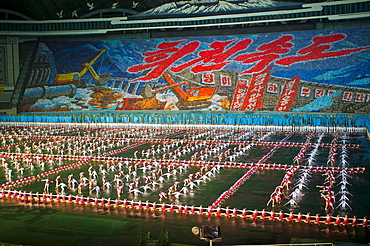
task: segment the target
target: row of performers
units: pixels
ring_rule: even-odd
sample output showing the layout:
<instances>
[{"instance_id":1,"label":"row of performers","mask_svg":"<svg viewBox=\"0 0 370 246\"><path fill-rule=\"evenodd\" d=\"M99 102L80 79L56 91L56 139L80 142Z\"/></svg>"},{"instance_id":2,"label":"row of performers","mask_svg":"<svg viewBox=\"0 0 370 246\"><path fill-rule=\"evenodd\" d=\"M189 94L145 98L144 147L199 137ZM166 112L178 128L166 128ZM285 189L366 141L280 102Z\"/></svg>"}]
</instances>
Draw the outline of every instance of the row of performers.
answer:
<instances>
[{"instance_id":1,"label":"row of performers","mask_svg":"<svg viewBox=\"0 0 370 246\"><path fill-rule=\"evenodd\" d=\"M221 165L225 168L250 168L256 166L268 170L287 170L293 166L287 164L269 163L243 163L233 162L191 161L169 160L142 159L118 157L101 156L97 157L86 157L82 158L79 156L63 156L62 158L68 161L86 160L97 161L110 161L114 162L127 161L134 165L142 165L149 164L154 162L158 162L163 165L174 164L182 165L183 164L187 164L191 166L216 165ZM310 171L315 172L325 172L328 170L338 171L338 172L342 170L342 167L312 166ZM345 170L351 174L356 173L362 173L366 172L366 167L356 167L350 168L346 167ZM19 154L0 153L1 157L19 156ZM28 158L33 156L31 155L21 154L21 158L23 157ZM54 159L56 156L50 156L46 155L45 159ZM298 165L294 167L301 168L307 168L303 165ZM121 150L115 150L114 152L123 151ZM109 154L113 154L110 151ZM69 167L74 164L67 166Z\"/></svg>"},{"instance_id":2,"label":"row of performers","mask_svg":"<svg viewBox=\"0 0 370 246\"><path fill-rule=\"evenodd\" d=\"M128 200L112 200L109 198L94 198L68 195L70 196L47 194L29 193L18 191L2 190L0 193L0 199L16 199L25 204L29 203L36 204L48 204L61 203L72 204L95 207L103 207L108 209L113 208L117 209L122 208L129 208L139 210L146 210L168 212L172 213L193 214L215 216L223 216L258 220L256 219L265 220L263 219L278 221L297 222L317 224L322 224L342 226L357 226L370 227L369 220L365 217L361 219L355 216L351 218L347 216L342 216L338 215L334 217L330 215L322 216L318 214L311 216L310 213L304 214L300 213L296 214L292 212L288 213L262 210L241 210L234 208L234 209L209 206L206 209L201 206L194 206L162 203L160 204L153 202L145 201L147 202Z\"/></svg>"}]
</instances>

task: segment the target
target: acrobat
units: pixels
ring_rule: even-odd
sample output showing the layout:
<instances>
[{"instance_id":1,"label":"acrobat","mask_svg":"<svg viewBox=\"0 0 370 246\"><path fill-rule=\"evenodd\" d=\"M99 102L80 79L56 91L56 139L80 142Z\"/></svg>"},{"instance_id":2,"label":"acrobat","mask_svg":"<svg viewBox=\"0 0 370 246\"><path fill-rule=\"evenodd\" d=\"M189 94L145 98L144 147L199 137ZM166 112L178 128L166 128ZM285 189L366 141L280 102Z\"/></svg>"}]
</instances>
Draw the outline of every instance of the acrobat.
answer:
<instances>
[{"instance_id":1,"label":"acrobat","mask_svg":"<svg viewBox=\"0 0 370 246\"><path fill-rule=\"evenodd\" d=\"M321 195L324 199L326 204L325 206L325 210L333 209L334 208L333 203L333 202L332 198L328 195L321 194Z\"/></svg>"},{"instance_id":2,"label":"acrobat","mask_svg":"<svg viewBox=\"0 0 370 246\"><path fill-rule=\"evenodd\" d=\"M143 192L136 188L129 190L129 192L134 194L136 197L138 194L142 194Z\"/></svg>"},{"instance_id":3,"label":"acrobat","mask_svg":"<svg viewBox=\"0 0 370 246\"><path fill-rule=\"evenodd\" d=\"M268 201L267 205L268 207L271 202L273 204L271 204L273 208L275 205L275 204L279 204L281 201L281 199L279 195L274 194L274 195L271 196L269 201Z\"/></svg>"},{"instance_id":4,"label":"acrobat","mask_svg":"<svg viewBox=\"0 0 370 246\"><path fill-rule=\"evenodd\" d=\"M100 192L100 187L97 185L89 192L93 193L91 192L96 191L96 195L98 195Z\"/></svg>"},{"instance_id":5,"label":"acrobat","mask_svg":"<svg viewBox=\"0 0 370 246\"><path fill-rule=\"evenodd\" d=\"M124 186L123 185L121 186L117 186L116 190L117 192L117 196L119 199L121 194L124 190Z\"/></svg>"},{"instance_id":6,"label":"acrobat","mask_svg":"<svg viewBox=\"0 0 370 246\"><path fill-rule=\"evenodd\" d=\"M159 200L161 201L163 199L167 199L167 194L165 192L161 191L159 193Z\"/></svg>"},{"instance_id":7,"label":"acrobat","mask_svg":"<svg viewBox=\"0 0 370 246\"><path fill-rule=\"evenodd\" d=\"M64 191L67 186L65 183L62 182L57 186L58 188L61 187L61 191L60 194L65 194L65 192Z\"/></svg>"},{"instance_id":8,"label":"acrobat","mask_svg":"<svg viewBox=\"0 0 370 246\"><path fill-rule=\"evenodd\" d=\"M103 188L106 188L107 190L111 190L110 189L112 186L113 185L109 182L107 181L103 184Z\"/></svg>"},{"instance_id":9,"label":"acrobat","mask_svg":"<svg viewBox=\"0 0 370 246\"><path fill-rule=\"evenodd\" d=\"M139 187L144 189L144 192L147 192L149 190L153 190L149 184L144 184L146 185L142 186Z\"/></svg>"},{"instance_id":10,"label":"acrobat","mask_svg":"<svg viewBox=\"0 0 370 246\"><path fill-rule=\"evenodd\" d=\"M343 194L339 200L340 202L336 208L336 209L340 207L341 210L343 211L348 209L348 208L352 210L352 209L349 204L348 205L349 200L346 195Z\"/></svg>"},{"instance_id":11,"label":"acrobat","mask_svg":"<svg viewBox=\"0 0 370 246\"><path fill-rule=\"evenodd\" d=\"M289 203L291 207L299 207L298 203L293 199L291 199L285 204L284 205L284 206L288 205Z\"/></svg>"},{"instance_id":12,"label":"acrobat","mask_svg":"<svg viewBox=\"0 0 370 246\"><path fill-rule=\"evenodd\" d=\"M49 189L50 183L52 183L54 182L48 179L45 179L41 181L45 182L44 189L44 193L49 193Z\"/></svg>"}]
</instances>

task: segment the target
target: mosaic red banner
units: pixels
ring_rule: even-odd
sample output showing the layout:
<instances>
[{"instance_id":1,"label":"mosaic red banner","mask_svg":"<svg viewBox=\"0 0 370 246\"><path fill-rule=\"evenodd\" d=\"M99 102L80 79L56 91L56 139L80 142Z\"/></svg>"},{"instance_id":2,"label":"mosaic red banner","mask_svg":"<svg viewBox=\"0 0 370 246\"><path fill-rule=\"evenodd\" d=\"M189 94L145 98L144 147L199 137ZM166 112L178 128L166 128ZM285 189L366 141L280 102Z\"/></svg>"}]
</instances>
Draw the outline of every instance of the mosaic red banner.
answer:
<instances>
[{"instance_id":1,"label":"mosaic red banner","mask_svg":"<svg viewBox=\"0 0 370 246\"><path fill-rule=\"evenodd\" d=\"M266 69L260 73L253 74L247 93L242 106L241 109L243 111L254 111L258 109L263 107L262 102L262 100L266 86L270 79L270 71L272 67L273 66L271 66Z\"/></svg>"},{"instance_id":2,"label":"mosaic red banner","mask_svg":"<svg viewBox=\"0 0 370 246\"><path fill-rule=\"evenodd\" d=\"M300 83L300 76L297 76L292 79L288 81L285 82L283 89L278 102L275 110L278 111L288 111L290 108L292 104L295 99L298 92L298 88Z\"/></svg>"},{"instance_id":3,"label":"mosaic red banner","mask_svg":"<svg viewBox=\"0 0 370 246\"><path fill-rule=\"evenodd\" d=\"M244 99L247 91L248 84L248 80L239 79L237 83L237 84L234 95L233 100L231 105L231 109L237 111L239 111L240 110Z\"/></svg>"}]
</instances>

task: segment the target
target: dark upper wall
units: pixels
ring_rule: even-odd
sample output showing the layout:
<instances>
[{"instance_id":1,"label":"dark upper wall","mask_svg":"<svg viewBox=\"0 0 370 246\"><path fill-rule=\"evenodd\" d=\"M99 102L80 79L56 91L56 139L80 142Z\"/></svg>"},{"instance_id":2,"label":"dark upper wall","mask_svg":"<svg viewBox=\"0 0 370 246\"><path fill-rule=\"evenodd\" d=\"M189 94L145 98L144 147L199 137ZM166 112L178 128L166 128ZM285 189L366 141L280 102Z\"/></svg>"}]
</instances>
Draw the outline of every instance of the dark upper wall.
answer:
<instances>
[{"instance_id":1,"label":"dark upper wall","mask_svg":"<svg viewBox=\"0 0 370 246\"><path fill-rule=\"evenodd\" d=\"M214 6L221 2L223 3L221 8L212 7L213 12L229 12L241 7L243 3L249 1L225 0L196 1L170 0L138 0L134 1L118 0L60 0L56 1L44 0L2 0L0 8L8 11L6 15L3 11L0 15L0 19L20 19L47 20L72 19L98 17L104 15L105 17L122 16L122 9L125 10L126 15L149 14L158 14L158 9L167 4L172 4L181 7L187 3L194 6ZM255 0L252 6L250 3L247 8L255 8L276 7L299 4L321 2L317 0L301 0L281 1L273 1L259 0L260 4ZM111 10L103 13L99 10Z\"/></svg>"}]
</instances>

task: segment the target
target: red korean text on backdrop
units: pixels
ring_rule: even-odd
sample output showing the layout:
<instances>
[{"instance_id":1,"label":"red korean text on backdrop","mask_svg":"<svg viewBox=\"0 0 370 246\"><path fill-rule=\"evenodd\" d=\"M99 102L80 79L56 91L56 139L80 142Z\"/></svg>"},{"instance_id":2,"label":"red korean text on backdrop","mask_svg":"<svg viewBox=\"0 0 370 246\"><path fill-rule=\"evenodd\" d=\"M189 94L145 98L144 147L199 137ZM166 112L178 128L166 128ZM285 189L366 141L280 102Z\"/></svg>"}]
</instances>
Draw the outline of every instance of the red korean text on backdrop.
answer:
<instances>
[{"instance_id":1,"label":"red korean text on backdrop","mask_svg":"<svg viewBox=\"0 0 370 246\"><path fill-rule=\"evenodd\" d=\"M180 41L176 42L164 42L160 43L157 47L158 51L148 52L143 54L143 56L147 57L143 60L147 63L146 64L142 64L130 67L127 72L133 72L133 73L149 69L153 69L144 76L133 80L134 81L141 80L146 81L157 78L162 75L164 71L174 63L186 55L195 51L199 47L199 42L195 41L184 45L180 48L176 46L185 41Z\"/></svg>"},{"instance_id":2,"label":"red korean text on backdrop","mask_svg":"<svg viewBox=\"0 0 370 246\"><path fill-rule=\"evenodd\" d=\"M209 50L201 51L198 54L199 58L194 59L179 66L170 68L171 71L175 72L179 72L193 65L194 65L191 69L192 72L197 73L202 72L219 70L231 62L226 60L236 53L248 47L252 41L250 39L246 39L236 43L236 44L226 50L224 48L236 40L221 42L215 41L208 46L213 49ZM201 62L202 64L195 65ZM211 65L205 65L207 64L213 64Z\"/></svg>"},{"instance_id":3,"label":"red korean text on backdrop","mask_svg":"<svg viewBox=\"0 0 370 246\"><path fill-rule=\"evenodd\" d=\"M279 65L283 65L288 66L294 63L298 62L314 60L328 58L338 57L351 54L365 49L369 49L370 47L365 47L353 49L340 50L336 51L326 51L332 48L332 45L325 45L325 44L337 42L343 40L346 36L342 34L332 34L334 35L320 36L316 36L312 38L313 44L301 49L297 52L298 56L292 56L283 58L276 61L275 63Z\"/></svg>"},{"instance_id":4,"label":"red korean text on backdrop","mask_svg":"<svg viewBox=\"0 0 370 246\"><path fill-rule=\"evenodd\" d=\"M284 35L273 41L262 44L255 50L258 52L251 52L243 54L236 54L239 52L245 52L252 42L252 39L246 39L236 42L236 39L228 41L214 41L209 45L210 49L198 51L197 58L188 60L179 65L173 65L176 63L181 63L185 56L196 52L200 45L200 41L194 41L187 43L185 41L169 42L163 42L157 45L157 51L143 53L145 63L133 66L128 68L128 72L134 73L150 69L150 71L143 76L135 79L134 81L147 81L159 78L168 69L173 72L180 72L187 68L194 73L209 72L221 69L232 62L240 62L244 64L251 64L251 67L241 72L241 74L251 74L263 72L269 65L277 64L276 65L288 66L298 62L303 62L321 59L339 57L347 55L367 49L370 49L370 47L363 47L352 49L344 49L333 51L328 51L333 48L332 43L339 42L347 37L342 34L334 34L325 36L316 36L311 39L313 43L299 50L293 55L282 57L290 52L294 45L291 41L295 38L291 35Z\"/></svg>"},{"instance_id":5,"label":"red korean text on backdrop","mask_svg":"<svg viewBox=\"0 0 370 246\"><path fill-rule=\"evenodd\" d=\"M267 68L273 61L281 57L281 54L285 54L289 53L290 49L288 49L294 46L292 43L288 42L294 38L290 35L285 35L276 40L269 43L264 44L260 45L257 49L258 52L240 55L234 58L235 61L240 61L244 64L256 64L251 68L242 72L242 74L251 73L255 73L260 72Z\"/></svg>"}]
</instances>

